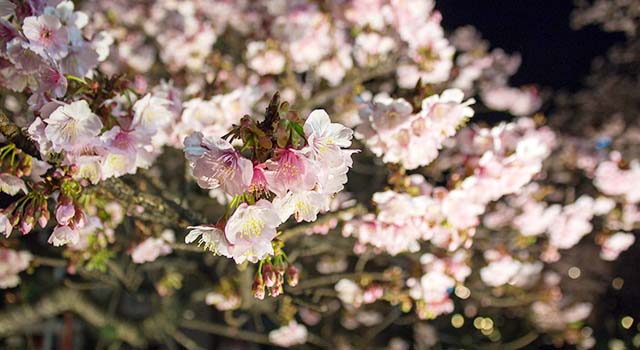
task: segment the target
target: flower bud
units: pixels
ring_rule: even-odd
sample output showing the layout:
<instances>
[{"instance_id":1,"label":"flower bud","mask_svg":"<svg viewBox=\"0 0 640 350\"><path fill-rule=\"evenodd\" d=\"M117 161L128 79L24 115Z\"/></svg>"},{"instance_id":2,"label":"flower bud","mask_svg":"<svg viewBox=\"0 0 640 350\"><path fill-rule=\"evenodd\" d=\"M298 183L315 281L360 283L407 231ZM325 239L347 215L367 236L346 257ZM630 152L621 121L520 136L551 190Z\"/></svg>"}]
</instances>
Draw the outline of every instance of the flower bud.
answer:
<instances>
[{"instance_id":1,"label":"flower bud","mask_svg":"<svg viewBox=\"0 0 640 350\"><path fill-rule=\"evenodd\" d=\"M262 269L262 277L266 286L270 288L274 286L276 282L277 275L271 264L265 264Z\"/></svg>"},{"instance_id":2,"label":"flower bud","mask_svg":"<svg viewBox=\"0 0 640 350\"><path fill-rule=\"evenodd\" d=\"M9 217L9 221L11 226L15 227L17 226L21 219L21 215L18 211L14 211L12 215Z\"/></svg>"},{"instance_id":3,"label":"flower bud","mask_svg":"<svg viewBox=\"0 0 640 350\"><path fill-rule=\"evenodd\" d=\"M30 157L24 157L21 161L18 166L18 168L23 175L24 176L28 176L31 174L32 166L32 162Z\"/></svg>"},{"instance_id":4,"label":"flower bud","mask_svg":"<svg viewBox=\"0 0 640 350\"><path fill-rule=\"evenodd\" d=\"M284 291L281 283L279 285L269 288L269 295L272 297L276 297L283 293Z\"/></svg>"},{"instance_id":5,"label":"flower bud","mask_svg":"<svg viewBox=\"0 0 640 350\"><path fill-rule=\"evenodd\" d=\"M36 205L35 201L31 200L25 207L24 211L23 212L23 217L35 217Z\"/></svg>"},{"instance_id":6,"label":"flower bud","mask_svg":"<svg viewBox=\"0 0 640 350\"><path fill-rule=\"evenodd\" d=\"M252 286L252 291L253 295L256 299L263 300L265 296L265 287L264 283L260 280L256 278Z\"/></svg>"},{"instance_id":7,"label":"flower bud","mask_svg":"<svg viewBox=\"0 0 640 350\"><path fill-rule=\"evenodd\" d=\"M298 284L299 280L299 270L292 264L290 264L287 273L287 279L289 286L294 287Z\"/></svg>"},{"instance_id":8,"label":"flower bud","mask_svg":"<svg viewBox=\"0 0 640 350\"><path fill-rule=\"evenodd\" d=\"M371 285L366 289L363 294L363 302L367 304L373 303L374 302L383 297L384 293L384 289L380 285L375 284Z\"/></svg>"},{"instance_id":9,"label":"flower bud","mask_svg":"<svg viewBox=\"0 0 640 350\"><path fill-rule=\"evenodd\" d=\"M47 207L46 200L41 206L38 218L38 224L39 224L41 228L45 228L48 223L50 219L50 213Z\"/></svg>"},{"instance_id":10,"label":"flower bud","mask_svg":"<svg viewBox=\"0 0 640 350\"><path fill-rule=\"evenodd\" d=\"M72 164L69 168L68 175L74 176L73 175L77 174L78 170L79 170L79 166L76 164Z\"/></svg>"},{"instance_id":11,"label":"flower bud","mask_svg":"<svg viewBox=\"0 0 640 350\"><path fill-rule=\"evenodd\" d=\"M276 272L280 275L284 275L286 271L287 265L285 262L281 261L279 262L277 262L274 266Z\"/></svg>"},{"instance_id":12,"label":"flower bud","mask_svg":"<svg viewBox=\"0 0 640 350\"><path fill-rule=\"evenodd\" d=\"M34 221L32 217L28 217L21 220L18 230L24 235L28 234L32 230Z\"/></svg>"}]
</instances>

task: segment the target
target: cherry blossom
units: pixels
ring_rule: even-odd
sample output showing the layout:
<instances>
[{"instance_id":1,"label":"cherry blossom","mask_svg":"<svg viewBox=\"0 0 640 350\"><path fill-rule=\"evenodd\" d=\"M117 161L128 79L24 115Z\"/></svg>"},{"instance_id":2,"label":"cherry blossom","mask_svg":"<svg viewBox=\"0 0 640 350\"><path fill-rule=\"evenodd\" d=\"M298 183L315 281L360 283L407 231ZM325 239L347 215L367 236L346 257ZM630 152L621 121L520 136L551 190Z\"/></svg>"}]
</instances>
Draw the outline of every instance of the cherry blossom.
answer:
<instances>
[{"instance_id":1,"label":"cherry blossom","mask_svg":"<svg viewBox=\"0 0 640 350\"><path fill-rule=\"evenodd\" d=\"M602 246L602 250L600 255L602 259L611 261L616 260L620 253L628 249L635 241L635 237L633 234L624 232L618 232L608 237L607 237Z\"/></svg>"},{"instance_id":2,"label":"cherry blossom","mask_svg":"<svg viewBox=\"0 0 640 350\"><path fill-rule=\"evenodd\" d=\"M273 249L271 243L276 234L276 228L281 222L280 218L270 202L262 199L253 205L241 204L230 218L225 227L225 236L232 246L231 254L237 264L247 260L254 263L273 253Z\"/></svg>"},{"instance_id":3,"label":"cherry blossom","mask_svg":"<svg viewBox=\"0 0 640 350\"><path fill-rule=\"evenodd\" d=\"M308 335L307 328L303 325L299 324L295 321L292 321L288 324L278 329L270 332L268 336L269 337L269 341L279 346L286 347L290 347L306 343Z\"/></svg>"},{"instance_id":4,"label":"cherry blossom","mask_svg":"<svg viewBox=\"0 0 640 350\"><path fill-rule=\"evenodd\" d=\"M72 151L82 146L100 133L103 125L98 116L91 111L87 102L82 100L58 107L45 121L46 125L44 132L47 138L52 144L52 149L56 151L66 150Z\"/></svg>"},{"instance_id":5,"label":"cherry blossom","mask_svg":"<svg viewBox=\"0 0 640 350\"><path fill-rule=\"evenodd\" d=\"M0 289L4 289L16 287L20 282L19 273L27 269L32 259L32 254L26 251L17 251L5 248L0 248Z\"/></svg>"},{"instance_id":6,"label":"cherry blossom","mask_svg":"<svg viewBox=\"0 0 640 350\"><path fill-rule=\"evenodd\" d=\"M202 133L196 133L185 139L185 154L193 169L193 173L197 180L199 185L204 188L212 188L221 187L227 192L233 195L239 195L250 186L253 175L253 167L250 161L241 156L233 147L230 143L222 139L214 139L204 138Z\"/></svg>"}]
</instances>

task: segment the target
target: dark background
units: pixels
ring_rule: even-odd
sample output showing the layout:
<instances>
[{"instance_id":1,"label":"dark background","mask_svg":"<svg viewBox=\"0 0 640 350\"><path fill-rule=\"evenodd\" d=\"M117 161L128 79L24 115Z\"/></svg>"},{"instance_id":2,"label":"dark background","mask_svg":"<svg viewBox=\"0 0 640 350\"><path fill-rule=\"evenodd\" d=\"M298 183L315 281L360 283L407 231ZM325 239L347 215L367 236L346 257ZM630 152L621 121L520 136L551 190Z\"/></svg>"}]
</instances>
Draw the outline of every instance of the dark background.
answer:
<instances>
[{"instance_id":1,"label":"dark background","mask_svg":"<svg viewBox=\"0 0 640 350\"><path fill-rule=\"evenodd\" d=\"M580 88L582 80L588 73L593 59L604 54L609 47L616 43L624 41L625 37L623 33L608 33L595 26L574 30L570 24L570 16L574 6L572 0L444 0L436 2L436 7L443 15L443 26L449 31L465 25L474 25L486 40L490 42L492 48L502 48L508 53L519 52L522 56L522 64L519 71L511 81L513 85L537 84L543 87L573 91Z\"/></svg>"},{"instance_id":2,"label":"dark background","mask_svg":"<svg viewBox=\"0 0 640 350\"><path fill-rule=\"evenodd\" d=\"M582 88L584 79L588 76L594 58L605 55L610 46L626 41L623 33L607 33L597 26L591 26L576 30L571 27L571 13L575 7L572 0L443 0L436 3L436 7L443 15L443 25L448 32L465 25L474 25L493 48L501 48L510 53L519 52L522 56L522 64L518 72L511 80L511 86L534 84L551 93L550 100L558 91L574 92ZM609 349L607 340L613 338L624 339L629 346L640 327L638 320L640 305L640 275L637 270L640 265L640 245L637 241L629 250L621 254L620 258L606 267L609 273L597 276L604 288L594 299L596 305L588 323L593 327L597 343L596 349ZM633 316L635 321L631 330L621 329L619 321L625 315ZM621 290L613 289L609 281L616 277L624 278L624 284ZM594 263L600 264L598 256L593 256Z\"/></svg>"}]
</instances>

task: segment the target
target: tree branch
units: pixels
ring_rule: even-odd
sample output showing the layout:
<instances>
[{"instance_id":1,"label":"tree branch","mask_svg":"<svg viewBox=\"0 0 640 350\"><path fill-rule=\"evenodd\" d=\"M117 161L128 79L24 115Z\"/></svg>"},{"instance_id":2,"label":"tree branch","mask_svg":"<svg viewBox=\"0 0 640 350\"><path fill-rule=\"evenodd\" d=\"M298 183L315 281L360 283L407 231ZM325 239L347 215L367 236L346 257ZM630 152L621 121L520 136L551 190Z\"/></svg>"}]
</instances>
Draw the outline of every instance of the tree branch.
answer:
<instances>
[{"instance_id":1,"label":"tree branch","mask_svg":"<svg viewBox=\"0 0 640 350\"><path fill-rule=\"evenodd\" d=\"M322 105L328 101L333 99L345 93L345 90L350 89L369 80L389 74L396 70L397 66L397 57L393 57L386 62L380 64L370 70L361 73L337 86L329 88L319 92L309 99L302 105L301 110L305 110Z\"/></svg>"},{"instance_id":2,"label":"tree branch","mask_svg":"<svg viewBox=\"0 0 640 350\"><path fill-rule=\"evenodd\" d=\"M366 213L366 208L362 205L359 204L350 208L324 214L315 221L307 224L299 224L291 228L284 230L278 237L280 240L285 241L289 240L299 235L306 233L312 227L329 223L333 219L338 219L342 221L348 220L358 215Z\"/></svg>"},{"instance_id":3,"label":"tree branch","mask_svg":"<svg viewBox=\"0 0 640 350\"><path fill-rule=\"evenodd\" d=\"M0 110L0 132L6 137L8 141L15 144L19 149L28 154L36 158L41 159L41 156L39 151L35 144L28 137L23 134L21 129L4 113L4 111Z\"/></svg>"},{"instance_id":4,"label":"tree branch","mask_svg":"<svg viewBox=\"0 0 640 350\"><path fill-rule=\"evenodd\" d=\"M72 312L77 315L96 328L102 328L108 326L113 326L117 338L133 346L140 347L144 347L147 343L145 338L136 326L125 321L116 320L109 317L82 294L72 289L64 288L53 292L32 305L13 306L0 314L0 337L5 337L9 335L16 334L32 327L36 323L51 318L68 311Z\"/></svg>"},{"instance_id":5,"label":"tree branch","mask_svg":"<svg viewBox=\"0 0 640 350\"><path fill-rule=\"evenodd\" d=\"M129 206L129 212L134 216L140 219L159 223L164 225L183 228L187 226L206 222L206 219L198 214L183 207L174 201L138 191L117 178L111 178L101 182L98 186L106 192L116 199ZM140 212L136 210L138 206L144 209Z\"/></svg>"},{"instance_id":6,"label":"tree branch","mask_svg":"<svg viewBox=\"0 0 640 350\"><path fill-rule=\"evenodd\" d=\"M266 335L221 325L197 320L183 320L180 325L183 328L209 333L232 339L241 340L253 343L271 345L271 343Z\"/></svg>"}]
</instances>

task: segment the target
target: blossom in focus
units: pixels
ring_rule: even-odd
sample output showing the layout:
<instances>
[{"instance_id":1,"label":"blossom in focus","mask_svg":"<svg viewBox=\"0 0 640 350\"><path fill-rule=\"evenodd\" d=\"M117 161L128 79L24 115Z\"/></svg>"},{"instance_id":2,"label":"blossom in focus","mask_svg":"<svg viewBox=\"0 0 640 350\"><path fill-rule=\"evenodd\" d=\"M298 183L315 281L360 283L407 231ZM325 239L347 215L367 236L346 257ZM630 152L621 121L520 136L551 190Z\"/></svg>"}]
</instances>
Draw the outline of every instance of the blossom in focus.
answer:
<instances>
[{"instance_id":1,"label":"blossom in focus","mask_svg":"<svg viewBox=\"0 0 640 350\"><path fill-rule=\"evenodd\" d=\"M48 240L48 243L56 247L69 244L70 245L74 245L78 243L80 239L80 234L78 230L69 226L56 226L53 231Z\"/></svg>"},{"instance_id":2,"label":"blossom in focus","mask_svg":"<svg viewBox=\"0 0 640 350\"><path fill-rule=\"evenodd\" d=\"M82 100L58 107L45 121L46 125L44 132L48 140L52 143L52 147L54 151L58 151L65 150L72 151L82 146L100 133L103 125L99 117L91 111L87 102Z\"/></svg>"},{"instance_id":3,"label":"blossom in focus","mask_svg":"<svg viewBox=\"0 0 640 350\"><path fill-rule=\"evenodd\" d=\"M279 196L284 196L289 191L305 191L310 190L316 185L318 170L314 164L299 151L289 148L284 149L279 149L275 151L276 159L267 161L265 175L270 190Z\"/></svg>"},{"instance_id":4,"label":"blossom in focus","mask_svg":"<svg viewBox=\"0 0 640 350\"><path fill-rule=\"evenodd\" d=\"M231 257L230 249L230 245L226 238L224 231L212 225L201 225L199 226L192 226L188 227L189 231L185 238L185 243L188 244L198 240L198 245L203 245L205 249L213 253L228 257Z\"/></svg>"},{"instance_id":5,"label":"blossom in focus","mask_svg":"<svg viewBox=\"0 0 640 350\"><path fill-rule=\"evenodd\" d=\"M68 33L65 27L63 27L60 21L57 17L50 15L35 16L25 18L23 27L23 31L27 39L29 39L31 46L34 50L44 57L62 58L68 54Z\"/></svg>"},{"instance_id":6,"label":"blossom in focus","mask_svg":"<svg viewBox=\"0 0 640 350\"><path fill-rule=\"evenodd\" d=\"M199 185L204 188L214 188L221 187L228 193L232 195L238 195L250 187L253 174L253 166L250 160L243 157L233 147L230 143L222 139L214 139L204 138L202 134L198 132L185 139L184 143L185 147L184 152L193 170L193 174L196 178Z\"/></svg>"},{"instance_id":7,"label":"blossom in focus","mask_svg":"<svg viewBox=\"0 0 640 350\"><path fill-rule=\"evenodd\" d=\"M276 228L281 222L280 218L269 201L262 199L253 205L249 205L245 203L240 204L234 213L229 219L225 227L225 236L231 246L230 252L236 263L241 263L247 260L254 263L273 253L273 249L271 242L276 234Z\"/></svg>"}]
</instances>

